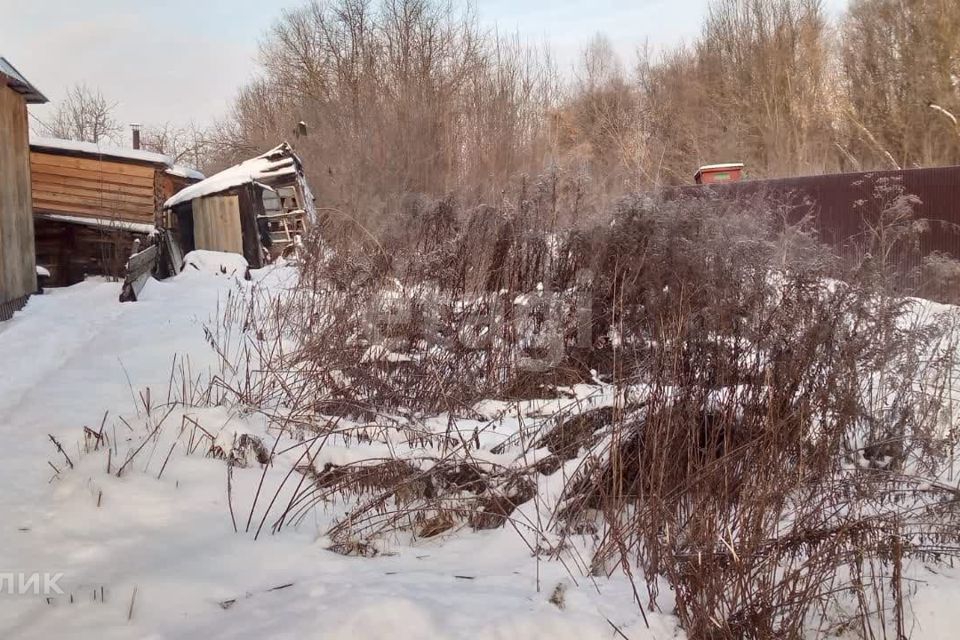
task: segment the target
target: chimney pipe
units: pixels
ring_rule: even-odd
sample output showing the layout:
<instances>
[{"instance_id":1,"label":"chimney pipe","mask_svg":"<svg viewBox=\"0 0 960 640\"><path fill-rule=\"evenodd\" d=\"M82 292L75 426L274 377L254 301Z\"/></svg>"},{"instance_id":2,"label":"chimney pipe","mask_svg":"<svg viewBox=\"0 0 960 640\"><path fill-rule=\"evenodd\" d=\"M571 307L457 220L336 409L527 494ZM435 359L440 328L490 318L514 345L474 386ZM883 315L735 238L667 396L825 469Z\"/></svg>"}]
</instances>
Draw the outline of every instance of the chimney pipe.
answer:
<instances>
[{"instance_id":1,"label":"chimney pipe","mask_svg":"<svg viewBox=\"0 0 960 640\"><path fill-rule=\"evenodd\" d=\"M132 131L132 139L133 149L137 150L141 149L141 125L138 123L132 123L130 124Z\"/></svg>"}]
</instances>

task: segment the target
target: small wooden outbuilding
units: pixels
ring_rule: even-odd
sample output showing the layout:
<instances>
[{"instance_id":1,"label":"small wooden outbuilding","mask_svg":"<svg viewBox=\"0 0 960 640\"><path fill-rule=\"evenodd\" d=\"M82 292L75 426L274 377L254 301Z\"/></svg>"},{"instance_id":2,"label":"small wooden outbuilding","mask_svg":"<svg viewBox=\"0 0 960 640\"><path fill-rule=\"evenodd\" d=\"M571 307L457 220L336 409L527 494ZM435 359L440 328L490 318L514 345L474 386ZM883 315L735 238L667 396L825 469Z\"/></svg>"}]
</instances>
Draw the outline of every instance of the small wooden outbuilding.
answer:
<instances>
[{"instance_id":1,"label":"small wooden outbuilding","mask_svg":"<svg viewBox=\"0 0 960 640\"><path fill-rule=\"evenodd\" d=\"M183 254L198 249L237 253L244 256L251 267L258 268L280 255L294 244L296 238L315 217L313 198L305 179L301 161L286 142L267 152L229 168L184 189L165 202L162 226L173 233ZM173 269L178 266L173 255Z\"/></svg>"},{"instance_id":2,"label":"small wooden outbuilding","mask_svg":"<svg viewBox=\"0 0 960 640\"><path fill-rule=\"evenodd\" d=\"M37 290L31 195L27 105L47 103L46 98L34 87L5 59L0 56L0 320L7 319L24 304L29 296Z\"/></svg>"},{"instance_id":3,"label":"small wooden outbuilding","mask_svg":"<svg viewBox=\"0 0 960 640\"><path fill-rule=\"evenodd\" d=\"M204 178L200 173L177 165L166 155L135 149L125 149L107 145L37 137L31 137L30 160L38 263L50 270L50 285L64 286L78 282L88 275L121 275L135 240L145 247L153 233L162 203L173 194Z\"/></svg>"}]
</instances>

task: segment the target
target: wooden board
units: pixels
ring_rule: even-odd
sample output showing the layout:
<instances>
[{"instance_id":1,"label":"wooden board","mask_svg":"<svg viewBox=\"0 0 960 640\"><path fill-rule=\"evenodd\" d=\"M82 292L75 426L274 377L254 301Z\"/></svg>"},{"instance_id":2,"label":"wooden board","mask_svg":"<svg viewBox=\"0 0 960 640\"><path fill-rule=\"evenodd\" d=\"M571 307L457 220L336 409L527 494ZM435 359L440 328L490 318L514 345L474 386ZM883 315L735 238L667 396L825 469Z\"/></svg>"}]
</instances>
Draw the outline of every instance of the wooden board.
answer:
<instances>
[{"instance_id":1,"label":"wooden board","mask_svg":"<svg viewBox=\"0 0 960 640\"><path fill-rule=\"evenodd\" d=\"M99 208L78 206L74 203L70 204L41 201L34 201L33 209L35 214L40 213L45 213L70 216L112 220L142 224L152 224L153 220L142 216L142 212L132 211L119 211L105 212Z\"/></svg>"},{"instance_id":2,"label":"wooden board","mask_svg":"<svg viewBox=\"0 0 960 640\"><path fill-rule=\"evenodd\" d=\"M230 252L244 255L238 196L233 195L200 198L193 201L194 245L196 249Z\"/></svg>"},{"instance_id":3,"label":"wooden board","mask_svg":"<svg viewBox=\"0 0 960 640\"><path fill-rule=\"evenodd\" d=\"M112 159L95 159L79 158L42 152L31 152L31 164L84 170L96 172L148 178L152 180L156 171L155 167L133 164Z\"/></svg>"},{"instance_id":4,"label":"wooden board","mask_svg":"<svg viewBox=\"0 0 960 640\"><path fill-rule=\"evenodd\" d=\"M159 260L159 245L154 244L139 252L131 255L126 264L126 273L120 299L121 302L136 301L145 284L150 277Z\"/></svg>"},{"instance_id":5,"label":"wooden board","mask_svg":"<svg viewBox=\"0 0 960 640\"><path fill-rule=\"evenodd\" d=\"M105 182L97 179L82 178L46 173L42 171L32 170L32 183L35 189L50 189L61 188L97 191L105 190L110 192L149 197L152 193L152 184L132 184L125 178L122 182L116 183Z\"/></svg>"},{"instance_id":6,"label":"wooden board","mask_svg":"<svg viewBox=\"0 0 960 640\"><path fill-rule=\"evenodd\" d=\"M156 204L153 177L124 176L117 173L97 173L93 171L60 167L32 162L33 171L32 184L33 206L36 211L113 219L142 223L154 223ZM33 162L39 157L34 152L31 156ZM63 158L72 161L77 158ZM117 163L103 163L110 166Z\"/></svg>"},{"instance_id":7,"label":"wooden board","mask_svg":"<svg viewBox=\"0 0 960 640\"><path fill-rule=\"evenodd\" d=\"M33 208L38 211L121 220L153 224L157 206L154 188L156 168L111 159L97 160L35 151L31 153Z\"/></svg>"},{"instance_id":8,"label":"wooden board","mask_svg":"<svg viewBox=\"0 0 960 640\"><path fill-rule=\"evenodd\" d=\"M102 207L82 205L74 201L69 203L58 202L41 198L33 201L33 209L35 213L51 213L103 219L115 219L123 221L141 223L152 223L153 219L142 210L134 209L120 209L106 210Z\"/></svg>"},{"instance_id":9,"label":"wooden board","mask_svg":"<svg viewBox=\"0 0 960 640\"><path fill-rule=\"evenodd\" d=\"M36 280L34 236L30 182L30 167L27 120L27 109L22 97L5 85L0 85L0 304L34 293L37 287Z\"/></svg>"},{"instance_id":10,"label":"wooden board","mask_svg":"<svg viewBox=\"0 0 960 640\"><path fill-rule=\"evenodd\" d=\"M153 222L153 196L147 197L116 193L111 191L96 192L98 191L64 187L55 188L51 190L45 189L39 189L35 187L33 191L33 199L38 202L55 202L67 205L75 203L84 207L103 210L106 218L111 216L107 215L113 211L131 211L136 212Z\"/></svg>"},{"instance_id":11,"label":"wooden board","mask_svg":"<svg viewBox=\"0 0 960 640\"><path fill-rule=\"evenodd\" d=\"M152 180L138 176L127 176L116 173L107 173L82 169L71 169L67 167L55 167L47 165L31 163L31 171L34 175L43 177L54 182L73 181L87 182L93 184L123 185L140 189L149 189L154 185Z\"/></svg>"},{"instance_id":12,"label":"wooden board","mask_svg":"<svg viewBox=\"0 0 960 640\"><path fill-rule=\"evenodd\" d=\"M176 275L180 272L183 261L183 253L179 243L173 233L167 232L163 232L163 241L169 261L169 266L171 274Z\"/></svg>"}]
</instances>

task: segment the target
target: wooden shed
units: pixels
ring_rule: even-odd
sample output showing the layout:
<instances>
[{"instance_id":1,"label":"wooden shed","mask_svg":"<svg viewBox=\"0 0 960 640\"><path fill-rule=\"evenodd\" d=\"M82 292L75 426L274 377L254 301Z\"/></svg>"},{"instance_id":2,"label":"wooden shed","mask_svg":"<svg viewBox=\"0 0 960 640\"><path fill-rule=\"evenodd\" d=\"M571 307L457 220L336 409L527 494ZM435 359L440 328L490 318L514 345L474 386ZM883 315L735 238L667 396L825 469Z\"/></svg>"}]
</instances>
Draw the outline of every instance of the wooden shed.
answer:
<instances>
[{"instance_id":1,"label":"wooden shed","mask_svg":"<svg viewBox=\"0 0 960 640\"><path fill-rule=\"evenodd\" d=\"M5 59L0 56L0 320L7 319L26 302L27 298L37 289L31 197L27 105L47 103L46 98L38 91Z\"/></svg>"},{"instance_id":2,"label":"wooden shed","mask_svg":"<svg viewBox=\"0 0 960 640\"><path fill-rule=\"evenodd\" d=\"M175 165L166 155L135 149L125 149L107 145L37 137L32 137L30 144L33 204L38 262L51 272L50 284L61 286L75 283L90 275L123 275L125 262L136 239L145 244L154 231L162 203L179 190L202 179L201 173Z\"/></svg>"},{"instance_id":3,"label":"wooden shed","mask_svg":"<svg viewBox=\"0 0 960 640\"><path fill-rule=\"evenodd\" d=\"M229 168L184 189L165 202L163 226L174 234L183 253L198 249L237 253L243 255L251 267L258 268L280 255L294 244L296 237L304 232L305 226L315 221L313 197L305 180L301 161L286 142L267 152Z\"/></svg>"}]
</instances>

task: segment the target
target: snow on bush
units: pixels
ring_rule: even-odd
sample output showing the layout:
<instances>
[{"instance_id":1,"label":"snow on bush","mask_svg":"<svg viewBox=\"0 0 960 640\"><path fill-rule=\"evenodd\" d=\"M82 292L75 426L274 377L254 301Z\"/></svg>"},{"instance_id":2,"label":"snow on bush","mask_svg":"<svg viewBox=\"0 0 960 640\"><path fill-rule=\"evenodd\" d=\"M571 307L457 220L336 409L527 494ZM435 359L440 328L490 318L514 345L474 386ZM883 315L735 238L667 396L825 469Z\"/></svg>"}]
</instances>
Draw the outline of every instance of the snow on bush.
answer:
<instances>
[{"instance_id":1,"label":"snow on bush","mask_svg":"<svg viewBox=\"0 0 960 640\"><path fill-rule=\"evenodd\" d=\"M215 275L228 275L250 280L249 267L244 257L238 254L205 250L195 250L186 254L183 259L182 272L189 273L198 272Z\"/></svg>"},{"instance_id":2,"label":"snow on bush","mask_svg":"<svg viewBox=\"0 0 960 640\"><path fill-rule=\"evenodd\" d=\"M231 530L258 541L308 534L332 552L375 559L468 556L487 545L502 557L520 551L553 574L540 600L554 611L581 610L586 591L558 587L559 577L588 582L637 607L624 624L605 619L616 631L630 626L638 638L664 628L664 610L693 638L801 637L823 633L901 636L917 619L911 611L912 583L929 568L944 573L960 545L954 469L957 311L891 294L886 266L873 258L847 268L816 243L807 226L789 227L758 203L661 203L646 199L622 203L614 224L592 234L545 234L528 207L479 239L471 222L457 237L393 256L324 252L306 243L297 279L232 292L204 332L218 363L207 377L174 366L166 405L141 409L152 417L124 434L124 447L93 446L92 454L115 476L145 472L160 479L168 462L187 458L218 466Z\"/></svg>"},{"instance_id":3,"label":"snow on bush","mask_svg":"<svg viewBox=\"0 0 960 640\"><path fill-rule=\"evenodd\" d=\"M261 407L282 396L284 409L309 425L313 411L338 419L337 436L392 445L392 454L345 465L298 464L306 482L276 520L276 530L302 523L313 508L344 505L327 533L338 552L372 555L390 540L413 541L498 526L514 530L539 554L561 559L576 550L578 562L595 575L627 574L651 609L663 601L661 579L670 583L681 624L695 637L777 637L801 635L817 624L841 628L853 617L875 630L907 627L905 567L948 557L959 541L956 512L941 507L955 491L937 479L950 472L957 431L943 417L952 415L956 319L922 317L913 301L890 294L888 266L872 258L850 269L817 244L808 226L788 227L761 203L657 202L647 198L623 203L605 237L539 235L521 219L507 220L488 248L447 244L394 257L390 269L366 282L340 288L341 258L316 255L282 307L268 306L243 321L286 340L248 400ZM502 415L484 422L475 409L482 395L529 397L551 392L571 406L545 415L517 410L516 423L505 429ZM884 195L894 205L872 255L889 255L891 237L908 242L914 224L903 216L904 198ZM570 382L594 383L598 370L608 402L588 409ZM430 270L442 252L467 264ZM462 340L466 324L486 340ZM385 422L382 414L409 416L398 422ZM482 285L465 291L465 276ZM825 610L847 612L824 619ZM439 411L445 421L425 420Z\"/></svg>"}]
</instances>

